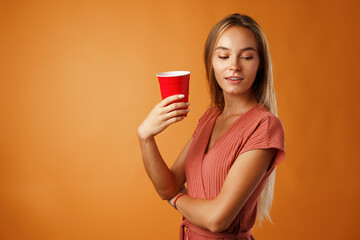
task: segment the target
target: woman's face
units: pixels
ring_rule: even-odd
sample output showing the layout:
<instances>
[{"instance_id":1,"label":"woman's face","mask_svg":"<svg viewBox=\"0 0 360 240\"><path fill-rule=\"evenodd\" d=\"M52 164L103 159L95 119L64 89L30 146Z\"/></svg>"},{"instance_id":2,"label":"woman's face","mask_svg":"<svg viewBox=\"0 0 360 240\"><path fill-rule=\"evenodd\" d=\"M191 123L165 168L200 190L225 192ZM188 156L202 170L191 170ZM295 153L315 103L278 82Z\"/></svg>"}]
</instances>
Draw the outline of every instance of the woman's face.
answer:
<instances>
[{"instance_id":1,"label":"woman's face","mask_svg":"<svg viewBox=\"0 0 360 240\"><path fill-rule=\"evenodd\" d=\"M229 94L242 95L246 96L251 93L251 87L255 79L260 62L258 54L257 43L254 34L249 29L238 26L231 26L223 32L216 45L213 60L213 68L216 79L224 94Z\"/></svg>"}]
</instances>

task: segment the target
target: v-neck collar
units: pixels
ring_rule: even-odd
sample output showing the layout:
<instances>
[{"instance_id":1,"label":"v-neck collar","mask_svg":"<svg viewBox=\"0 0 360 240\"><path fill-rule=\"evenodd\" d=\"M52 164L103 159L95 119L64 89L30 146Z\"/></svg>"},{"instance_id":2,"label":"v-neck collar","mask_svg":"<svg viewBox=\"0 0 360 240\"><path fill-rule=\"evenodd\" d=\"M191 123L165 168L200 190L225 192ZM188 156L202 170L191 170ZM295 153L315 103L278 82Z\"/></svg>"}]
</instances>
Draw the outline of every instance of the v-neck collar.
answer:
<instances>
[{"instance_id":1,"label":"v-neck collar","mask_svg":"<svg viewBox=\"0 0 360 240\"><path fill-rule=\"evenodd\" d=\"M208 150L209 151L206 151L210 142L212 134L218 116L223 112L216 109L215 110L217 111L215 115L211 121L209 121L209 124L207 129L209 129L209 131L207 135L207 144L206 144L203 156L205 157L218 143L221 139L225 137L236 124L239 121L246 115L251 112L255 109L259 107L259 105L256 105L244 113L239 116L225 131L214 143Z\"/></svg>"}]
</instances>

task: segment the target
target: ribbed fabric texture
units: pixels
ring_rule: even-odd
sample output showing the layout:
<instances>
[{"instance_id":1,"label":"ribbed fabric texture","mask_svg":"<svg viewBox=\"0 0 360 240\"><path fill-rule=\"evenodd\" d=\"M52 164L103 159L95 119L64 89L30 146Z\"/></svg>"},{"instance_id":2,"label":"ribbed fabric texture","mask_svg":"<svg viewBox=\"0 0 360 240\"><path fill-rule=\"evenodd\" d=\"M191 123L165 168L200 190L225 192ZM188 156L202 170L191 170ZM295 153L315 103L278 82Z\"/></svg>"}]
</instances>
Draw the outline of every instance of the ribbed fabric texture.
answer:
<instances>
[{"instance_id":1,"label":"ribbed fabric texture","mask_svg":"<svg viewBox=\"0 0 360 240\"><path fill-rule=\"evenodd\" d=\"M276 148L277 152L274 157L265 175L255 190L245 204L228 229L223 232L233 235L239 232L245 232L250 230L253 226L256 220L257 200L267 181L270 174L274 169L285 157L284 134L283 126L280 120L265 108L256 106L239 117L214 144L209 150L205 153L216 119L222 113L215 108L208 109L199 120L198 124L193 134L193 140L188 152L185 164L185 169L188 191L188 195L193 198L206 199L214 199L219 193L227 175L232 165L239 155L247 151L255 149L261 149ZM186 238L190 240L233 239L233 238L216 237L216 234L212 234L212 237L201 236L190 230L186 230ZM243 239L254 240L253 235Z\"/></svg>"}]
</instances>

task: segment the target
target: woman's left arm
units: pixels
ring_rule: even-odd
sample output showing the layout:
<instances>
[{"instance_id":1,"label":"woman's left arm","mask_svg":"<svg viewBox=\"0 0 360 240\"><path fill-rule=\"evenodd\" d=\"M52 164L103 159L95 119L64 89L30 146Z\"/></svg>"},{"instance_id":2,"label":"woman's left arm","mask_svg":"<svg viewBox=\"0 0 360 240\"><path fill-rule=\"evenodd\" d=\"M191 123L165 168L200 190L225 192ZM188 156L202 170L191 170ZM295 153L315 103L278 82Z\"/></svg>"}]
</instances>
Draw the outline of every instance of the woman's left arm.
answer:
<instances>
[{"instance_id":1,"label":"woman's left arm","mask_svg":"<svg viewBox=\"0 0 360 240\"><path fill-rule=\"evenodd\" d=\"M265 174L276 152L276 149L273 148L269 149L261 149L251 150L239 155L229 171L221 190L217 197L212 200L194 199L186 195L180 197L176 202L176 206L180 213L193 224L197 226L208 230L212 232L220 232L227 229L257 186ZM170 200L171 205L175 199L180 193Z\"/></svg>"}]
</instances>

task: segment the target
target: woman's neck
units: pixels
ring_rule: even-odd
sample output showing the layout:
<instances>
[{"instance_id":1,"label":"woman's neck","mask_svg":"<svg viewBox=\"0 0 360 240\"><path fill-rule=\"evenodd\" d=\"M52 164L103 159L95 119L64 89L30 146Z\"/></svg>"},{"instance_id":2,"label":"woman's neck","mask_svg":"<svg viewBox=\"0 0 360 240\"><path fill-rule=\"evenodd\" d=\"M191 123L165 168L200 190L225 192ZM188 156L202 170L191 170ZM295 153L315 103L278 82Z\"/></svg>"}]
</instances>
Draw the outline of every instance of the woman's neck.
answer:
<instances>
[{"instance_id":1,"label":"woman's neck","mask_svg":"<svg viewBox=\"0 0 360 240\"><path fill-rule=\"evenodd\" d=\"M225 105L223 110L221 114L223 118L231 117L232 116L236 115L241 115L256 106L258 103L255 98L252 94L248 94L247 96L243 95L234 95L224 94L224 101Z\"/></svg>"}]
</instances>

